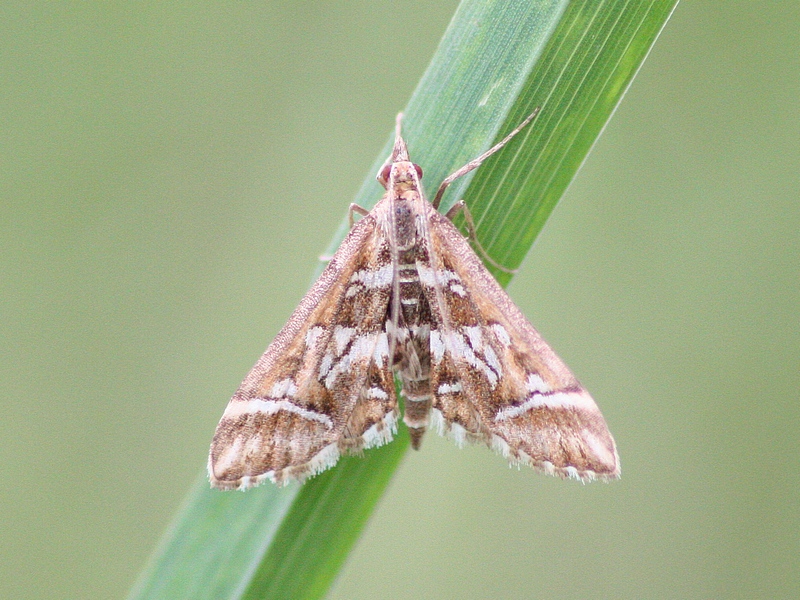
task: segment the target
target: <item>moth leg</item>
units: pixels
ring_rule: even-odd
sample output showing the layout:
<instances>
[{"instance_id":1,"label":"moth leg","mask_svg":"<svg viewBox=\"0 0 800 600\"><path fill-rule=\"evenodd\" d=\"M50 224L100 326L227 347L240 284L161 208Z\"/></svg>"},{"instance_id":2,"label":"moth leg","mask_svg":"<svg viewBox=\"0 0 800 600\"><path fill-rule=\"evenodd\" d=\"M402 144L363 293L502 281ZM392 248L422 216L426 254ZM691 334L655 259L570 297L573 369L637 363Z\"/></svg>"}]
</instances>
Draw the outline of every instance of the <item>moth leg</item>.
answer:
<instances>
[{"instance_id":1,"label":"moth leg","mask_svg":"<svg viewBox=\"0 0 800 600\"><path fill-rule=\"evenodd\" d=\"M354 214L358 214L361 216L366 216L369 214L369 210L366 209L355 203L351 203L349 207L348 213L349 219L349 225L351 229L354 224Z\"/></svg>"},{"instance_id":2,"label":"moth leg","mask_svg":"<svg viewBox=\"0 0 800 600\"><path fill-rule=\"evenodd\" d=\"M518 269L510 269L501 265L492 259L481 245L477 237L474 222L471 214L463 199L455 203L448 211L445 216L452 221L459 213L463 213L467 226L470 240L471 240L483 256L491 265L500 270L507 273L513 274L517 273Z\"/></svg>"},{"instance_id":3,"label":"moth leg","mask_svg":"<svg viewBox=\"0 0 800 600\"><path fill-rule=\"evenodd\" d=\"M354 214L356 213L362 216L365 216L369 214L368 210L352 202L349 207L348 213L349 223L349 227L352 228L354 224ZM321 255L317 258L322 262L327 263L331 261L334 255Z\"/></svg>"},{"instance_id":4,"label":"moth leg","mask_svg":"<svg viewBox=\"0 0 800 600\"><path fill-rule=\"evenodd\" d=\"M436 194L432 203L434 207L438 209L439 204L446 188L455 180L480 166L485 160L504 146L529 123L536 117L539 112L541 107L537 107L527 118L504 138L494 146L453 173L443 180Z\"/></svg>"}]
</instances>

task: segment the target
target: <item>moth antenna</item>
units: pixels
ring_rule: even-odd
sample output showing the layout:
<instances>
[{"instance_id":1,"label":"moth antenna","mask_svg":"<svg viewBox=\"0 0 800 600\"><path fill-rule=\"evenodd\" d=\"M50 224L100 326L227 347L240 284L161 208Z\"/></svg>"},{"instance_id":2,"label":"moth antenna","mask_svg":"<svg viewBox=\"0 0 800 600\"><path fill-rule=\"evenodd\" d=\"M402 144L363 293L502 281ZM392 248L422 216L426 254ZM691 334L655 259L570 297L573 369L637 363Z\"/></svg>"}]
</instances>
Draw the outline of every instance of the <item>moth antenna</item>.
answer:
<instances>
[{"instance_id":1,"label":"moth antenna","mask_svg":"<svg viewBox=\"0 0 800 600\"><path fill-rule=\"evenodd\" d=\"M479 166L489 157L498 151L504 146L537 116L541 107L537 107L526 119L499 142L488 150L453 173L443 180L432 202L433 206L438 209L439 204L446 189L453 181L475 169Z\"/></svg>"}]
</instances>

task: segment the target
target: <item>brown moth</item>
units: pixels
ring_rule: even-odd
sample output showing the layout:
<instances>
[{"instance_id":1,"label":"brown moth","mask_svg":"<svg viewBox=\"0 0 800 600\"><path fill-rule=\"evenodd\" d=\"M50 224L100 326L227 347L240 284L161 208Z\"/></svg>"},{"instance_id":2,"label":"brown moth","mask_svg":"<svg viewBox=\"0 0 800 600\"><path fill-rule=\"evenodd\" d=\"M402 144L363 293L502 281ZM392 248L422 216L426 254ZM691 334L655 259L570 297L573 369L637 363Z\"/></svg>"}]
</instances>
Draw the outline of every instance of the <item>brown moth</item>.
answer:
<instances>
[{"instance_id":1,"label":"brown moth","mask_svg":"<svg viewBox=\"0 0 800 600\"><path fill-rule=\"evenodd\" d=\"M465 206L459 202L445 216L436 211L444 190L454 179L469 172L504 145L536 115L536 111L501 142L444 180L432 203L424 198L420 183L422 170L410 161L398 114L394 150L377 177L387 192L370 212L352 204L351 211L361 215L320 277L231 398L211 443L208 467L211 486L222 489L246 489L268 479L280 485L294 479L301 481L334 465L342 454L386 444L397 430L398 406L393 376L399 377L405 402L404 422L410 430L412 446L418 448L429 423L458 442L483 442L515 464L526 464L541 472L584 480L618 478L620 470L615 443L595 402L494 279L450 219Z\"/></svg>"}]
</instances>

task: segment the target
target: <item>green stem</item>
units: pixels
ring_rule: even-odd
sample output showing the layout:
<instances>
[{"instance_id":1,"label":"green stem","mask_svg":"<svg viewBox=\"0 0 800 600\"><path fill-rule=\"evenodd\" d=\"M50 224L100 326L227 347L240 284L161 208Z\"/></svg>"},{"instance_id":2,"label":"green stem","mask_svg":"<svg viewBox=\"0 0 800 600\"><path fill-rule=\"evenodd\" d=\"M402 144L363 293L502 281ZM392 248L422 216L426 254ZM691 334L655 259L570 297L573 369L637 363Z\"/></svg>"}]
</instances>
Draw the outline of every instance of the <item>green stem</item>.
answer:
<instances>
[{"instance_id":1,"label":"green stem","mask_svg":"<svg viewBox=\"0 0 800 600\"><path fill-rule=\"evenodd\" d=\"M615 108L675 6L676 1L612 0L581 2L514 0L463 0L406 110L404 133L412 158L423 167L428 188L434 190L442 179L499 140L537 106L543 107L536 121L474 173L455 182L445 196L442 210L464 197L476 221L478 237L490 256L505 266L514 267L520 263ZM364 457L345 457L337 466L304 484L278 488L268 485L243 493L211 491L204 476L189 494L181 510L133 590L129 598L320 598L327 592L410 444L403 425L395 442L366 452ZM371 207L382 193L373 177L389 152L388 141L354 201L365 207ZM343 224L329 249L331 254L347 231ZM497 273L500 283L508 283L510 275Z\"/></svg>"}]
</instances>

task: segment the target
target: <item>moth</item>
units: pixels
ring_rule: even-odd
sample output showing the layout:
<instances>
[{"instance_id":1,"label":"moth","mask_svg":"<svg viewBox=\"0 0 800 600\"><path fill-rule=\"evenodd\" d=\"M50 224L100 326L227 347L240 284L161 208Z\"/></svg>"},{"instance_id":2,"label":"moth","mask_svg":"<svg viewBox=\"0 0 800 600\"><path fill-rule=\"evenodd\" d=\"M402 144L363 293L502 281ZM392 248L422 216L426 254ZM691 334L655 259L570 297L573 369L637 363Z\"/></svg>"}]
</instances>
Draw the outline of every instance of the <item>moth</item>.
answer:
<instances>
[{"instance_id":1,"label":"moth","mask_svg":"<svg viewBox=\"0 0 800 600\"><path fill-rule=\"evenodd\" d=\"M218 425L210 449L208 468L211 486L222 489L246 489L268 479L280 486L292 480L303 480L333 466L341 455L389 443L396 432L399 414L395 375L402 385L405 424L409 429L412 447L418 449L429 425L458 442L483 442L515 464L526 464L540 472L583 480L618 478L620 470L615 443L595 402L502 289L450 219L464 204L460 201L445 216L436 210L446 187L500 149L535 116L535 112L501 142L445 179L431 203L422 194L420 167L411 162L401 131L402 115L398 115L393 151L376 177L387 191L371 211L351 204L351 230L323 272L232 397ZM363 215L353 226L353 213Z\"/></svg>"}]
</instances>

